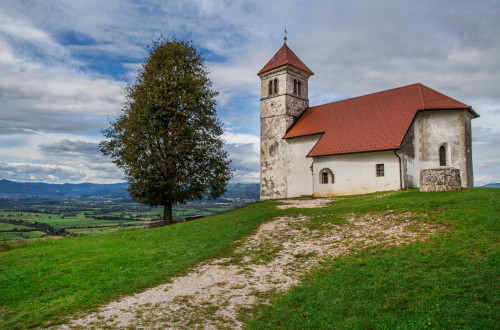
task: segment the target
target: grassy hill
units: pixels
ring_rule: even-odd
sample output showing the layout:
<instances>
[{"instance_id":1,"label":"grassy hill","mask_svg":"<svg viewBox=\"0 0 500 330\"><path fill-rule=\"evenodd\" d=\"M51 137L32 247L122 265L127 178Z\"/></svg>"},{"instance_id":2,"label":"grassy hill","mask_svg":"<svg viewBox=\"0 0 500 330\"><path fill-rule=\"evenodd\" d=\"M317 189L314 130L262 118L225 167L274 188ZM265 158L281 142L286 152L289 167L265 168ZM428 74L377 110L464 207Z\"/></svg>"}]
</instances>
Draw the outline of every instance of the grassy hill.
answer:
<instances>
[{"instance_id":1,"label":"grassy hill","mask_svg":"<svg viewBox=\"0 0 500 330\"><path fill-rule=\"evenodd\" d=\"M311 224L340 223L339 219L348 215L383 214L389 212L396 215L411 212L428 216L416 217L417 221L441 224L449 229L445 233L430 238L425 242L399 246L379 246L361 249L350 254L329 260L306 276L301 284L283 294L273 296L270 305L258 305L242 319L251 328L419 328L423 327L452 328L495 328L500 324L499 293L500 255L499 240L500 218L500 191L495 189L468 189L458 192L422 193L415 190L397 192L387 196L382 193L346 197L323 208L278 210L276 201L256 202L239 209L196 221L146 231L137 229L94 236L48 240L20 246L4 245L0 257L0 328L44 327L65 322L73 315L96 310L102 304L165 282L174 277L185 274L202 261L213 258L234 256L241 239L254 233L261 224L278 216L310 216Z\"/></svg>"}]
</instances>

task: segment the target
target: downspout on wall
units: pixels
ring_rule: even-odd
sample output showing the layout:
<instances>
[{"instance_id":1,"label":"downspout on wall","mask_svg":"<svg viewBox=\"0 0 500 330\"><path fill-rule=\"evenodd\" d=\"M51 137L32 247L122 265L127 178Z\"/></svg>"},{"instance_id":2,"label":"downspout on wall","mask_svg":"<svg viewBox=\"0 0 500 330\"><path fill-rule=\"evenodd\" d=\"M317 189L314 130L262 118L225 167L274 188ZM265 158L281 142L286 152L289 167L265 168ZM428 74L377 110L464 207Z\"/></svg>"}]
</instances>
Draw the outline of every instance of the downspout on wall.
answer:
<instances>
[{"instance_id":1,"label":"downspout on wall","mask_svg":"<svg viewBox=\"0 0 500 330\"><path fill-rule=\"evenodd\" d=\"M397 154L397 150L394 150L394 154L398 157L399 162L399 166L400 182L400 190L403 190L402 173L402 168L401 161L402 163L401 157Z\"/></svg>"}]
</instances>

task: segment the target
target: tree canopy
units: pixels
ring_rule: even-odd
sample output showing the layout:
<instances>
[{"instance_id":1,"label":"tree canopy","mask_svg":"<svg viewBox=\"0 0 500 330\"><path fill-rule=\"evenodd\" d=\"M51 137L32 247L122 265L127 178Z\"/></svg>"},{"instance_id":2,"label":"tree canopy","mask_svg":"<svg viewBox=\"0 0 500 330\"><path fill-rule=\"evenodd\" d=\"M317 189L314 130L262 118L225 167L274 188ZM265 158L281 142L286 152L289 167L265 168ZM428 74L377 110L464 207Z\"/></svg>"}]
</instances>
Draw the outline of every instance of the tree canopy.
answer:
<instances>
[{"instance_id":1,"label":"tree canopy","mask_svg":"<svg viewBox=\"0 0 500 330\"><path fill-rule=\"evenodd\" d=\"M223 131L221 122L216 116L216 97L219 93L213 90L203 58L192 43L174 38L161 37L150 45L144 62L137 71L135 82L127 84L124 90L126 100L119 115L103 133L107 140L100 143L101 152L112 157L114 163L124 170L125 178L129 185L128 190L132 199L150 206L164 206L164 221L168 224L172 224L172 205L198 199L207 198L215 199L223 194L226 186L232 175L227 152L223 150L223 142L221 138Z\"/></svg>"}]
</instances>

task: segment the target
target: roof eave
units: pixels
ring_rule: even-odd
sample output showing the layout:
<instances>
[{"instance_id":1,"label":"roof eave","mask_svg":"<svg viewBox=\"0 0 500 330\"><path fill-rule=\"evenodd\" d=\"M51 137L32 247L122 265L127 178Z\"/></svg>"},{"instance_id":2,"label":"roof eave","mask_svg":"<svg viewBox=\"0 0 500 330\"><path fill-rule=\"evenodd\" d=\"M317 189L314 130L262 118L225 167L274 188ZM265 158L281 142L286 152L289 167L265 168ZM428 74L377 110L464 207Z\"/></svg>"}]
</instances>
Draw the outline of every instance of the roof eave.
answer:
<instances>
[{"instance_id":1,"label":"roof eave","mask_svg":"<svg viewBox=\"0 0 500 330\"><path fill-rule=\"evenodd\" d=\"M377 152L392 151L396 150L400 150L400 147L397 147L393 148L381 149L369 150L359 151L347 152L337 153L327 154L315 155L311 155L312 149L311 152L305 157L316 157L333 156L340 155L357 154L364 153Z\"/></svg>"},{"instance_id":2,"label":"roof eave","mask_svg":"<svg viewBox=\"0 0 500 330\"><path fill-rule=\"evenodd\" d=\"M311 70L307 71L297 66L290 64L286 63L288 64L283 64L278 66L267 69L265 71L261 71L265 69L264 68L256 74L259 76L259 77L265 73L274 70L284 67L289 66L295 68L304 72L310 76L315 75Z\"/></svg>"},{"instance_id":3,"label":"roof eave","mask_svg":"<svg viewBox=\"0 0 500 330\"><path fill-rule=\"evenodd\" d=\"M450 110L466 110L470 112L473 116L475 118L479 118L480 116L476 111L475 112L471 106L466 106L468 107L459 108L455 107L447 108L424 108L417 110L417 112L426 111L431 111Z\"/></svg>"}]
</instances>

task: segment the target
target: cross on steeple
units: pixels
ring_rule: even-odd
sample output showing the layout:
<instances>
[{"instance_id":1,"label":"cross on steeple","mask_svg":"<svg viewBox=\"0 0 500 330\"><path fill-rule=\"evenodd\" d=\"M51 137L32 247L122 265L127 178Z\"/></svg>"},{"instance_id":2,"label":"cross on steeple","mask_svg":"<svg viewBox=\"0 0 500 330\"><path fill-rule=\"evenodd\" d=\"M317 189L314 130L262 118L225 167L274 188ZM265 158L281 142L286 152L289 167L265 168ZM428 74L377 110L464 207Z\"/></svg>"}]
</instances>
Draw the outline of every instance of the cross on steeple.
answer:
<instances>
[{"instance_id":1,"label":"cross on steeple","mask_svg":"<svg viewBox=\"0 0 500 330\"><path fill-rule=\"evenodd\" d=\"M287 31L285 26L285 28L284 35L285 33L284 38L284 42L286 45L287 37Z\"/></svg>"}]
</instances>

